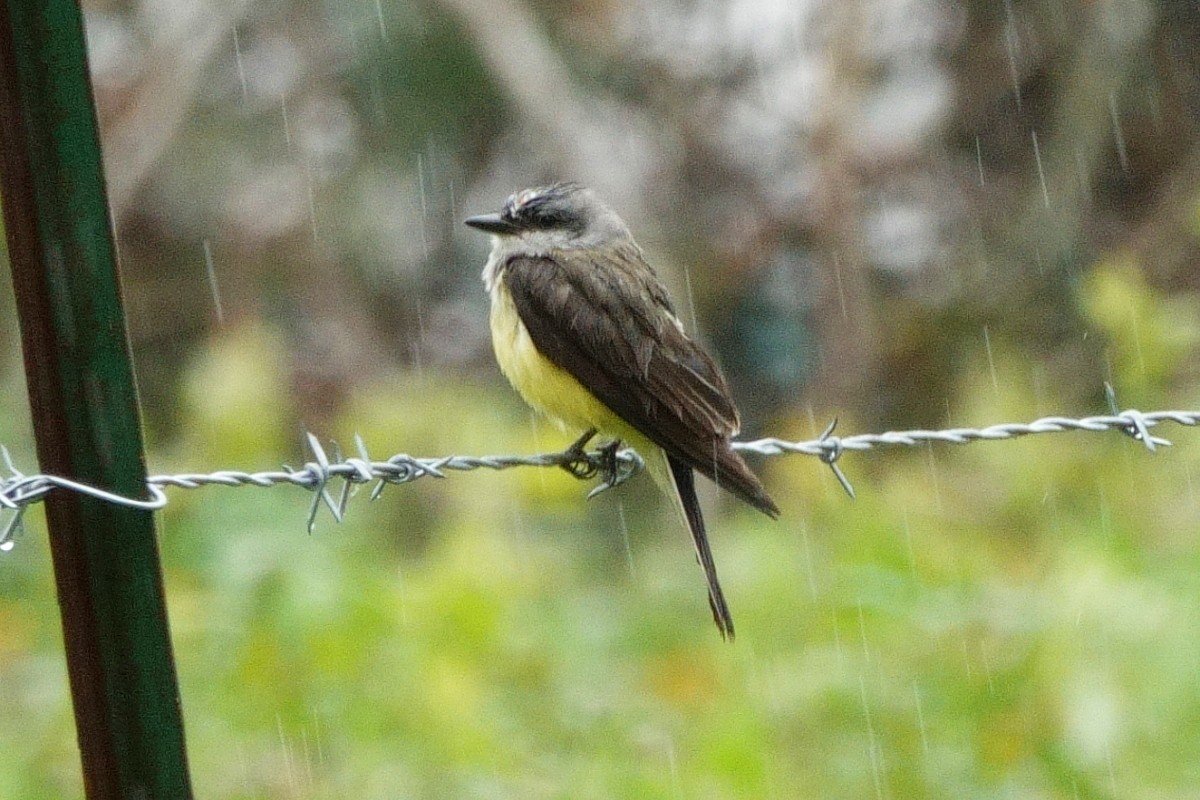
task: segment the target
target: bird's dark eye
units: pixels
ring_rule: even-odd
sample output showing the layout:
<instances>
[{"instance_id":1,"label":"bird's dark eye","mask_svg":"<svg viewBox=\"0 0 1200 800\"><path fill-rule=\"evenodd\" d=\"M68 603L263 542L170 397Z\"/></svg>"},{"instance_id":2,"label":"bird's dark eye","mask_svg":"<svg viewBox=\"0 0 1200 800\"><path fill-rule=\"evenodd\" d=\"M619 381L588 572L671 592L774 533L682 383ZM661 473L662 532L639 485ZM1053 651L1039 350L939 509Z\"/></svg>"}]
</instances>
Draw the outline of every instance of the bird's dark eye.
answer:
<instances>
[{"instance_id":1,"label":"bird's dark eye","mask_svg":"<svg viewBox=\"0 0 1200 800\"><path fill-rule=\"evenodd\" d=\"M510 197L502 213L506 220L521 228L528 230L560 230L579 231L584 228L584 220L579 210L571 208L565 200L565 194L557 187L551 187L545 190L537 192L532 191L519 193Z\"/></svg>"},{"instance_id":2,"label":"bird's dark eye","mask_svg":"<svg viewBox=\"0 0 1200 800\"><path fill-rule=\"evenodd\" d=\"M527 227L539 229L560 229L564 228L573 229L580 226L578 215L558 205L541 198L534 198L518 210L519 220Z\"/></svg>"},{"instance_id":3,"label":"bird's dark eye","mask_svg":"<svg viewBox=\"0 0 1200 800\"><path fill-rule=\"evenodd\" d=\"M577 223L575 216L561 209L545 208L535 209L527 217L530 225L536 227L545 229L574 227Z\"/></svg>"}]
</instances>

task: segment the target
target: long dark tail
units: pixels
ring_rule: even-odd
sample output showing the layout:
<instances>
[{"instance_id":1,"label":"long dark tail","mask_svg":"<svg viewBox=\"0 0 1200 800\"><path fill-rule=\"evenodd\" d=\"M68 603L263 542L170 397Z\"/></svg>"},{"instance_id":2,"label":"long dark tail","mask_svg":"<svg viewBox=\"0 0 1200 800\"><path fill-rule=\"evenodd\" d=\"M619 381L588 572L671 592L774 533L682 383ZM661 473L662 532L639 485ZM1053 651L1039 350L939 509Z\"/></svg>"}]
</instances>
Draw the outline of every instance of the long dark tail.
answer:
<instances>
[{"instance_id":1,"label":"long dark tail","mask_svg":"<svg viewBox=\"0 0 1200 800\"><path fill-rule=\"evenodd\" d=\"M667 459L675 489L682 504L688 528L693 540L697 559L703 570L707 581L709 602L714 620L723 638L733 640L735 635L733 621L721 588L695 489L694 472L687 463L668 454Z\"/></svg>"}]
</instances>

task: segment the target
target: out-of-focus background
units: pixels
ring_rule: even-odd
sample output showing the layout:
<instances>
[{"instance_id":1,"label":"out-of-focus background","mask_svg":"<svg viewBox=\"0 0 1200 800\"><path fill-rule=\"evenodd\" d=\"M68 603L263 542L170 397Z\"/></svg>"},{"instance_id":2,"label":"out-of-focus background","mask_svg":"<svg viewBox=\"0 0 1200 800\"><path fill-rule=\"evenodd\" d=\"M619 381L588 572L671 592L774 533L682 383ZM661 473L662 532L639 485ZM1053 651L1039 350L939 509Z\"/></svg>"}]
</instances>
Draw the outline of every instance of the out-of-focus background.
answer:
<instances>
[{"instance_id":1,"label":"out-of-focus background","mask_svg":"<svg viewBox=\"0 0 1200 800\"><path fill-rule=\"evenodd\" d=\"M303 431L347 444L360 433L374 456L527 453L559 449L570 440L533 419L493 366L479 275L489 242L460 223L528 185L569 178L593 185L623 216L733 383L748 437L812 438L835 416L841 433L968 425L1103 413L1105 380L1127 408L1200 407L1200 6L1183 0L617 0L101 1L87 3L88 32L129 321L154 472L268 469L305 460ZM311 537L303 530L309 496L293 488L175 491L159 522L194 784L201 798L964 798L1192 798L1200 779L1200 433L1173 427L1174 448L1155 454L1115 433L849 455L842 464L859 492L852 503L815 459L783 456L754 462L784 512L775 523L710 490L702 497L740 638L719 641L685 532L642 478L584 503L587 486L556 470L464 474L355 497L343 526L323 516ZM78 797L82 791L41 511L0 564L0 797ZM35 469L15 322L0 326L0 439L26 473ZM0 319L15 319L5 275Z\"/></svg>"}]
</instances>

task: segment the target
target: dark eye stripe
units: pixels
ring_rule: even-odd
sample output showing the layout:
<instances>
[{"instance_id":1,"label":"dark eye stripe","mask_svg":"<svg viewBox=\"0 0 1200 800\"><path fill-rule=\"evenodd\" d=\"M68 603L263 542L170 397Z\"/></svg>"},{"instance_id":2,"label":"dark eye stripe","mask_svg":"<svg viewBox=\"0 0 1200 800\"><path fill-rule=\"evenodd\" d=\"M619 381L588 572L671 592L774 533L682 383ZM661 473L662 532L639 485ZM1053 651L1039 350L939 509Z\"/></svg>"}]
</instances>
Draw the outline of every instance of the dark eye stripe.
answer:
<instances>
[{"instance_id":1,"label":"dark eye stripe","mask_svg":"<svg viewBox=\"0 0 1200 800\"><path fill-rule=\"evenodd\" d=\"M530 224L543 228L564 227L572 225L575 221L573 216L556 210L548 210L537 209L532 213L527 215Z\"/></svg>"},{"instance_id":2,"label":"dark eye stripe","mask_svg":"<svg viewBox=\"0 0 1200 800\"><path fill-rule=\"evenodd\" d=\"M583 226L583 220L575 213L563 208L555 201L560 199L556 194L548 191L540 194L519 193L510 197L506 203L503 214L506 219L526 228L544 230L557 228L561 229L580 230Z\"/></svg>"}]
</instances>

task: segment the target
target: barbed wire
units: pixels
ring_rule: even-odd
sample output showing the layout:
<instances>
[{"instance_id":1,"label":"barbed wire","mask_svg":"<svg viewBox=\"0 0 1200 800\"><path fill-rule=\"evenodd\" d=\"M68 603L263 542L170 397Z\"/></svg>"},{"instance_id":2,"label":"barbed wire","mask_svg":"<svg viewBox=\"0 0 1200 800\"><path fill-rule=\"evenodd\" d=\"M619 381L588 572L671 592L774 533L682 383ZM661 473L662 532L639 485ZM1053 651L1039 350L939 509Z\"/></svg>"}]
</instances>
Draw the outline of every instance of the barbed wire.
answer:
<instances>
[{"instance_id":1,"label":"barbed wire","mask_svg":"<svg viewBox=\"0 0 1200 800\"><path fill-rule=\"evenodd\" d=\"M337 522L342 522L351 495L359 485L374 483L369 499L376 499L386 486L410 483L425 477L445 478L447 473L484 469L501 470L516 467L561 467L582 480L600 476L601 483L587 494L589 498L626 481L645 466L635 451L606 446L590 452L572 448L556 453L529 455L415 457L399 453L383 461L372 460L361 437L355 436L356 455L346 457L334 442L331 456L311 432L306 440L313 459L300 467L254 473L228 470L205 473L149 476L146 481L147 498L127 497L58 476L42 474L25 475L16 469L7 450L0 446L0 457L9 475L0 479L0 513L9 516L0 527L0 550L11 550L25 511L57 488L130 508L156 510L168 505L167 488L195 489L210 485L267 487L290 484L313 492L306 524L311 534L321 509L326 508ZM1026 423L1004 423L981 428L897 431L841 437L834 435L836 419L814 440L793 442L772 437L732 444L735 450L766 456L794 454L813 455L829 466L848 496L854 497L853 487L837 463L845 453L897 446L916 446L932 443L966 444L975 442L1005 440L1032 435L1076 431L1101 432L1116 430L1142 443L1149 451L1172 445L1168 439L1151 435L1150 428L1169 422L1187 426L1200 425L1200 411L1158 411L1118 410L1111 387L1105 386L1111 414L1079 418L1048 416Z\"/></svg>"}]
</instances>

